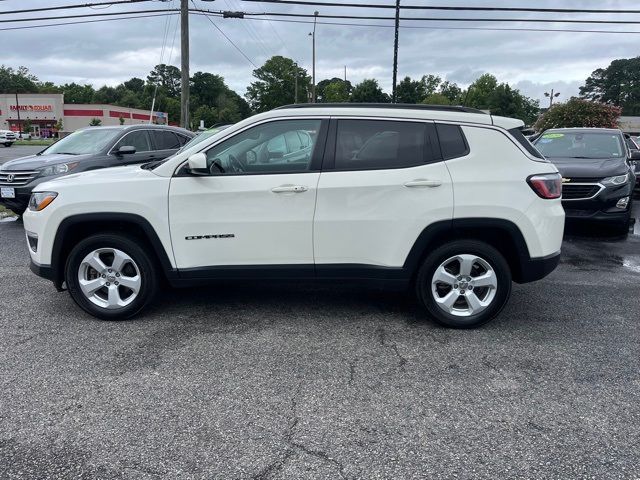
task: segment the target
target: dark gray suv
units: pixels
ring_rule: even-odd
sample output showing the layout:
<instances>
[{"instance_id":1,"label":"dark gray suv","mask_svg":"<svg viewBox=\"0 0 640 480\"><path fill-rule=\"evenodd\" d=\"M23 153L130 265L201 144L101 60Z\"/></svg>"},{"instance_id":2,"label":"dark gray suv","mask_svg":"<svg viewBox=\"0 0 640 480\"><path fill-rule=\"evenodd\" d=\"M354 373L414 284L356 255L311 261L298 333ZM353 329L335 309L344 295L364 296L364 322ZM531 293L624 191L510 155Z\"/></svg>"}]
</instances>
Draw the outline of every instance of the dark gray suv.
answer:
<instances>
[{"instance_id":1,"label":"dark gray suv","mask_svg":"<svg viewBox=\"0 0 640 480\"><path fill-rule=\"evenodd\" d=\"M149 162L163 159L173 154L195 135L191 132L182 128L143 124L138 125L105 127L90 127L79 130L60 140L37 154L9 161L0 166L0 203L18 214L22 214L26 210L32 190L40 183L62 175L109 167Z\"/></svg>"}]
</instances>

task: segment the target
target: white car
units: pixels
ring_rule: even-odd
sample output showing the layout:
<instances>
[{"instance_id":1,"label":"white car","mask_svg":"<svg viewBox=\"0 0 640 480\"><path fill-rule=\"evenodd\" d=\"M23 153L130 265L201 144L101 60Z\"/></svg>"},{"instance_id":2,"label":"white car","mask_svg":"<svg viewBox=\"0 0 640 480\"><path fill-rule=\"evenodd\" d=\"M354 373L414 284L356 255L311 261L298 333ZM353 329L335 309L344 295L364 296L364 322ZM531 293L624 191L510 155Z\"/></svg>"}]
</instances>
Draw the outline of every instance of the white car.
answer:
<instances>
[{"instance_id":1,"label":"white car","mask_svg":"<svg viewBox=\"0 0 640 480\"><path fill-rule=\"evenodd\" d=\"M11 147L13 144L18 138L17 134L15 132L8 130L0 130L0 144L2 144L6 147Z\"/></svg>"},{"instance_id":2,"label":"white car","mask_svg":"<svg viewBox=\"0 0 640 480\"><path fill-rule=\"evenodd\" d=\"M525 282L541 279L558 265L564 225L564 212L561 205L561 178L555 166L544 159L518 130L523 122L462 107L342 104L310 104L285 107L251 117L163 161L137 166L113 168L71 175L38 185L23 219L34 272L53 281L58 290L65 284L78 306L103 320L131 318L152 302L163 280L174 286L189 286L213 280L301 280L348 281L402 289L411 287L431 317L445 325L464 329L484 324L499 313L510 295L512 281Z\"/></svg>"}]
</instances>

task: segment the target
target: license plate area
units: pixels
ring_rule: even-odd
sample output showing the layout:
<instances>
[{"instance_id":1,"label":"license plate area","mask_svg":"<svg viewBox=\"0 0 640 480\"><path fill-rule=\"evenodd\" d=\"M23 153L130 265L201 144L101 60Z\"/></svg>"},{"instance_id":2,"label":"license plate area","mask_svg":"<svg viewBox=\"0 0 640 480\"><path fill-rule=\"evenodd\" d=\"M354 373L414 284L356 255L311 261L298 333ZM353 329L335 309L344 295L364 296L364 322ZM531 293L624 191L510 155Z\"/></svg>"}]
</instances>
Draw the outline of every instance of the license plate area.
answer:
<instances>
[{"instance_id":1,"label":"license plate area","mask_svg":"<svg viewBox=\"0 0 640 480\"><path fill-rule=\"evenodd\" d=\"M11 199L15 198L15 188L11 187L1 187L0 190L0 198L11 198Z\"/></svg>"}]
</instances>

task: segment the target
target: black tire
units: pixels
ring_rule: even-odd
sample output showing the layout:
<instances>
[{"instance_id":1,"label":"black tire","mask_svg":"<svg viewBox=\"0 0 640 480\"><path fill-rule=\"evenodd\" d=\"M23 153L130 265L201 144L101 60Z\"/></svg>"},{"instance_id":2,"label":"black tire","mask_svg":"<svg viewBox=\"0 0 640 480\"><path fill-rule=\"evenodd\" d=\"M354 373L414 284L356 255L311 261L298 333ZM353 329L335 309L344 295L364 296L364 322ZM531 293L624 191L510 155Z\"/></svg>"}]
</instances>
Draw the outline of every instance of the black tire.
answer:
<instances>
[{"instance_id":1,"label":"black tire","mask_svg":"<svg viewBox=\"0 0 640 480\"><path fill-rule=\"evenodd\" d=\"M451 242L436 249L425 257L416 277L416 290L418 298L421 303L436 322L444 326L463 329L479 327L496 317L505 305L511 293L512 278L510 267L502 255L493 247L481 241L465 240ZM478 313L463 317L450 314L439 307L435 300L431 285L433 276L437 268L449 258L465 254L469 254L480 257L488 263L495 273L497 287L492 301L486 308Z\"/></svg>"},{"instance_id":2,"label":"black tire","mask_svg":"<svg viewBox=\"0 0 640 480\"><path fill-rule=\"evenodd\" d=\"M12 143L10 142L4 143L4 146L7 147L11 147L12 145Z\"/></svg>"},{"instance_id":3,"label":"black tire","mask_svg":"<svg viewBox=\"0 0 640 480\"><path fill-rule=\"evenodd\" d=\"M131 318L141 312L146 306L150 304L156 295L159 288L158 271L154 261L138 244L136 240L119 233L106 233L95 235L87 238L78 243L71 251L67 260L65 271L65 280L69 293L78 306L90 314L100 319L107 320L123 320ZM112 248L120 250L127 254L135 263L139 269L141 280L141 286L137 297L127 306L112 310L105 309L91 302L84 294L80 288L78 280L78 273L82 262L86 255L93 251L102 248Z\"/></svg>"}]
</instances>

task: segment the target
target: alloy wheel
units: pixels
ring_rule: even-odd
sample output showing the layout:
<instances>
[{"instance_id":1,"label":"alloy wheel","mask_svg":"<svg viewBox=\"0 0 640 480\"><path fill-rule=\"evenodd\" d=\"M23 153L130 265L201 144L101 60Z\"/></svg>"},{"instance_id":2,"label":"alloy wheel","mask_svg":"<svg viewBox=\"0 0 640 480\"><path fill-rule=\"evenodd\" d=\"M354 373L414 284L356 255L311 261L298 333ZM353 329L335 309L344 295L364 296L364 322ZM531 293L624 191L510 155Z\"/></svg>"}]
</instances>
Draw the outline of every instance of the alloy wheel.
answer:
<instances>
[{"instance_id":1,"label":"alloy wheel","mask_svg":"<svg viewBox=\"0 0 640 480\"><path fill-rule=\"evenodd\" d=\"M490 306L496 295L498 281L494 268L485 260L477 255L467 254L461 254L449 258L440 264L433 274L431 284L431 292L436 304L440 309L449 314L460 317L467 317L478 314Z\"/></svg>"},{"instance_id":2,"label":"alloy wheel","mask_svg":"<svg viewBox=\"0 0 640 480\"><path fill-rule=\"evenodd\" d=\"M122 308L132 303L139 294L142 284L142 280L139 268L133 259L123 251L113 248L99 248L86 255L80 264L78 271L78 281L80 289L87 299L98 307L111 310Z\"/></svg>"}]
</instances>

